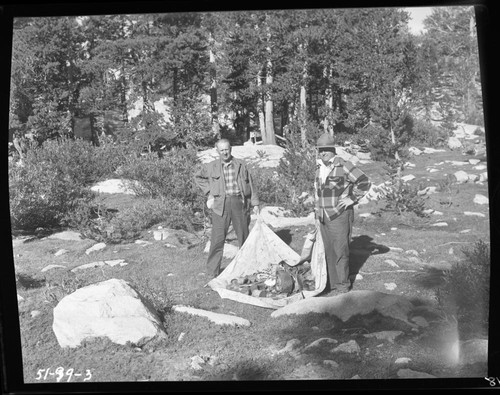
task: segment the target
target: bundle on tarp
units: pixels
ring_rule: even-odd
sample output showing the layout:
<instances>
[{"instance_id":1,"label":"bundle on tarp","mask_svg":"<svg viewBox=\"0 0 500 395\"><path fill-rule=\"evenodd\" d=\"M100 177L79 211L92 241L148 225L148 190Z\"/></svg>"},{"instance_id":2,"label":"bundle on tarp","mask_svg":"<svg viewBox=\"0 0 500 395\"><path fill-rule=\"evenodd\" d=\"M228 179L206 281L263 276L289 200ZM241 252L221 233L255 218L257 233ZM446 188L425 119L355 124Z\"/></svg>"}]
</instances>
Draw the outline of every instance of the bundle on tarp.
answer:
<instances>
[{"instance_id":1,"label":"bundle on tarp","mask_svg":"<svg viewBox=\"0 0 500 395\"><path fill-rule=\"evenodd\" d=\"M317 228L307 236L300 256L267 226L259 215L246 240L230 263L219 276L210 281L207 285L217 292L223 298L263 307L276 309L302 299L315 296L322 292L326 285L327 276L323 242ZM293 268L306 262L310 264L310 273L314 281L313 289L302 289L288 296L284 294L279 297L261 297L245 294L229 289L232 281L250 276L279 271L281 267Z\"/></svg>"}]
</instances>

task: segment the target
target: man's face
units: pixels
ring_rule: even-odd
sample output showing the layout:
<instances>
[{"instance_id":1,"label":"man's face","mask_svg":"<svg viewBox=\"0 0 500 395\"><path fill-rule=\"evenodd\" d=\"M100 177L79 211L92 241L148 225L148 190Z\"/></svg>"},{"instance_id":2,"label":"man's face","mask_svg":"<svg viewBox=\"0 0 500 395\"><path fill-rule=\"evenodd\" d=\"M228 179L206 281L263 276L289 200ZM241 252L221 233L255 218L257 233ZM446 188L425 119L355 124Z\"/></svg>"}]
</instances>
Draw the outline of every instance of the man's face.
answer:
<instances>
[{"instance_id":1,"label":"man's face","mask_svg":"<svg viewBox=\"0 0 500 395\"><path fill-rule=\"evenodd\" d=\"M319 151L319 157L323 162L326 166L330 160L335 156L335 152L333 148L320 148Z\"/></svg>"},{"instance_id":2,"label":"man's face","mask_svg":"<svg viewBox=\"0 0 500 395\"><path fill-rule=\"evenodd\" d=\"M231 148L230 144L225 142L222 142L217 145L217 150L220 157L224 162L229 162L231 158Z\"/></svg>"}]
</instances>

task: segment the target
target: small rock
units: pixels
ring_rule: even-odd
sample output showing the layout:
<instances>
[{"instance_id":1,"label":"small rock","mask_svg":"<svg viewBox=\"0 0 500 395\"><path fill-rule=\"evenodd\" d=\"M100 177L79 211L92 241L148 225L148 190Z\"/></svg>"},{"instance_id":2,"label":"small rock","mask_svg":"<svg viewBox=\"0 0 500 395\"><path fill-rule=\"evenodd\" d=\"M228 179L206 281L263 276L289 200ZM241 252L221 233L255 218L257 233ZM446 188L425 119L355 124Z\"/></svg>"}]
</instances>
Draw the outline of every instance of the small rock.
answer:
<instances>
[{"instance_id":1,"label":"small rock","mask_svg":"<svg viewBox=\"0 0 500 395\"><path fill-rule=\"evenodd\" d=\"M464 215L469 216L473 216L486 217L486 215L482 213L476 212L472 212L466 211L465 210Z\"/></svg>"},{"instance_id":2,"label":"small rock","mask_svg":"<svg viewBox=\"0 0 500 395\"><path fill-rule=\"evenodd\" d=\"M463 233L468 233L472 230L470 229L465 229L461 231L458 233L465 234Z\"/></svg>"},{"instance_id":3,"label":"small rock","mask_svg":"<svg viewBox=\"0 0 500 395\"><path fill-rule=\"evenodd\" d=\"M59 268L66 269L66 267L61 265L57 265L52 264L45 266L42 270L41 268L41 272L45 272L52 269Z\"/></svg>"},{"instance_id":4,"label":"small rock","mask_svg":"<svg viewBox=\"0 0 500 395\"><path fill-rule=\"evenodd\" d=\"M404 250L402 248L396 247L389 247L390 251L399 252L403 252Z\"/></svg>"},{"instance_id":5,"label":"small rock","mask_svg":"<svg viewBox=\"0 0 500 395\"><path fill-rule=\"evenodd\" d=\"M71 272L76 272L82 270L103 266L105 265L105 262L103 261L95 261L97 262L93 262L86 264L81 265L71 269Z\"/></svg>"},{"instance_id":6,"label":"small rock","mask_svg":"<svg viewBox=\"0 0 500 395\"><path fill-rule=\"evenodd\" d=\"M415 147L410 147L408 150L410 153L416 156L423 154L421 153L423 152L419 149Z\"/></svg>"},{"instance_id":7,"label":"small rock","mask_svg":"<svg viewBox=\"0 0 500 395\"><path fill-rule=\"evenodd\" d=\"M318 346L324 343L336 344L338 341L332 338L321 338L314 341L305 347L304 350L307 350Z\"/></svg>"},{"instance_id":8,"label":"small rock","mask_svg":"<svg viewBox=\"0 0 500 395\"><path fill-rule=\"evenodd\" d=\"M406 182L410 181L416 178L414 175L410 174L411 175L408 175L401 177L401 181L402 180Z\"/></svg>"},{"instance_id":9,"label":"small rock","mask_svg":"<svg viewBox=\"0 0 500 395\"><path fill-rule=\"evenodd\" d=\"M332 352L337 353L335 352L355 353L359 354L360 352L360 348L358 344L355 340L351 340L349 341L341 344L335 348L331 350Z\"/></svg>"},{"instance_id":10,"label":"small rock","mask_svg":"<svg viewBox=\"0 0 500 395\"><path fill-rule=\"evenodd\" d=\"M486 170L487 168L487 166L485 165L478 165L473 168L476 170Z\"/></svg>"},{"instance_id":11,"label":"small rock","mask_svg":"<svg viewBox=\"0 0 500 395\"><path fill-rule=\"evenodd\" d=\"M17 294L17 300L18 302L23 301L24 301L24 299L21 295Z\"/></svg>"},{"instance_id":12,"label":"small rock","mask_svg":"<svg viewBox=\"0 0 500 395\"><path fill-rule=\"evenodd\" d=\"M291 339L286 343L285 347L278 351L278 354L289 353L293 351L300 346L301 342L299 339Z\"/></svg>"},{"instance_id":13,"label":"small rock","mask_svg":"<svg viewBox=\"0 0 500 395\"><path fill-rule=\"evenodd\" d=\"M205 364L205 360L201 357L199 356L195 356L191 358L191 367L195 370L199 370L204 369L199 365Z\"/></svg>"},{"instance_id":14,"label":"small rock","mask_svg":"<svg viewBox=\"0 0 500 395\"><path fill-rule=\"evenodd\" d=\"M482 183L488 181L488 176L487 172L484 172L479 175L479 182Z\"/></svg>"},{"instance_id":15,"label":"small rock","mask_svg":"<svg viewBox=\"0 0 500 395\"><path fill-rule=\"evenodd\" d=\"M140 244L138 245L145 246L150 245L153 243L148 241L142 240L137 240L136 239L135 244Z\"/></svg>"},{"instance_id":16,"label":"small rock","mask_svg":"<svg viewBox=\"0 0 500 395\"><path fill-rule=\"evenodd\" d=\"M431 224L431 226L436 227L446 227L449 225L445 222L439 222L437 223Z\"/></svg>"},{"instance_id":17,"label":"small rock","mask_svg":"<svg viewBox=\"0 0 500 395\"><path fill-rule=\"evenodd\" d=\"M104 249L106 246L106 244L104 243L98 243L86 250L86 254L89 255L90 253Z\"/></svg>"},{"instance_id":18,"label":"small rock","mask_svg":"<svg viewBox=\"0 0 500 395\"><path fill-rule=\"evenodd\" d=\"M122 267L129 264L123 259L118 259L114 260L107 260L103 262L109 266L113 267L117 265L119 265Z\"/></svg>"},{"instance_id":19,"label":"small rock","mask_svg":"<svg viewBox=\"0 0 500 395\"><path fill-rule=\"evenodd\" d=\"M385 288L388 290L393 290L398 287L397 286L395 283L384 283Z\"/></svg>"},{"instance_id":20,"label":"small rock","mask_svg":"<svg viewBox=\"0 0 500 395\"><path fill-rule=\"evenodd\" d=\"M60 256L70 251L66 250L67 249L61 249L57 251L54 255L56 256Z\"/></svg>"},{"instance_id":21,"label":"small rock","mask_svg":"<svg viewBox=\"0 0 500 395\"><path fill-rule=\"evenodd\" d=\"M432 214L435 215L443 215L443 212L442 212L435 210L434 210Z\"/></svg>"},{"instance_id":22,"label":"small rock","mask_svg":"<svg viewBox=\"0 0 500 395\"><path fill-rule=\"evenodd\" d=\"M369 213L361 213L363 214L359 214L359 217L366 218L371 216L373 214Z\"/></svg>"},{"instance_id":23,"label":"small rock","mask_svg":"<svg viewBox=\"0 0 500 395\"><path fill-rule=\"evenodd\" d=\"M361 379L361 377L360 376L356 374L355 376L351 377L351 379L358 380L356 379Z\"/></svg>"},{"instance_id":24,"label":"small rock","mask_svg":"<svg viewBox=\"0 0 500 395\"><path fill-rule=\"evenodd\" d=\"M394 231L398 229L399 228L393 227L392 226L391 231Z\"/></svg>"},{"instance_id":25,"label":"small rock","mask_svg":"<svg viewBox=\"0 0 500 395\"><path fill-rule=\"evenodd\" d=\"M363 276L362 275L358 273L359 274L356 274L355 280L363 280Z\"/></svg>"},{"instance_id":26,"label":"small rock","mask_svg":"<svg viewBox=\"0 0 500 395\"><path fill-rule=\"evenodd\" d=\"M455 149L460 148L463 146L460 140L456 137L452 137L449 137L447 145L451 150Z\"/></svg>"},{"instance_id":27,"label":"small rock","mask_svg":"<svg viewBox=\"0 0 500 395\"><path fill-rule=\"evenodd\" d=\"M489 198L485 196L480 194L476 194L473 200L474 203L482 205L485 204L489 204Z\"/></svg>"},{"instance_id":28,"label":"small rock","mask_svg":"<svg viewBox=\"0 0 500 395\"><path fill-rule=\"evenodd\" d=\"M479 159L469 159L469 163L473 165L476 165L481 162L480 161Z\"/></svg>"},{"instance_id":29,"label":"small rock","mask_svg":"<svg viewBox=\"0 0 500 395\"><path fill-rule=\"evenodd\" d=\"M468 182L469 180L469 175L464 171L458 171L454 173L454 175L456 179L459 184Z\"/></svg>"},{"instance_id":30,"label":"small rock","mask_svg":"<svg viewBox=\"0 0 500 395\"><path fill-rule=\"evenodd\" d=\"M397 358L395 362L397 364L405 364L410 362L411 360L410 358L404 357L399 357L401 358Z\"/></svg>"},{"instance_id":31,"label":"small rock","mask_svg":"<svg viewBox=\"0 0 500 395\"><path fill-rule=\"evenodd\" d=\"M405 250L405 254L413 255L415 256L419 256L419 255L418 251L414 250L407 250L406 252Z\"/></svg>"},{"instance_id":32,"label":"small rock","mask_svg":"<svg viewBox=\"0 0 500 395\"><path fill-rule=\"evenodd\" d=\"M31 310L31 314L30 312L32 318L34 318L40 315L42 313L38 310L33 310L32 312Z\"/></svg>"},{"instance_id":33,"label":"small rock","mask_svg":"<svg viewBox=\"0 0 500 395\"><path fill-rule=\"evenodd\" d=\"M180 342L181 341L182 341L185 336L185 332L182 332L179 336L177 340Z\"/></svg>"}]
</instances>

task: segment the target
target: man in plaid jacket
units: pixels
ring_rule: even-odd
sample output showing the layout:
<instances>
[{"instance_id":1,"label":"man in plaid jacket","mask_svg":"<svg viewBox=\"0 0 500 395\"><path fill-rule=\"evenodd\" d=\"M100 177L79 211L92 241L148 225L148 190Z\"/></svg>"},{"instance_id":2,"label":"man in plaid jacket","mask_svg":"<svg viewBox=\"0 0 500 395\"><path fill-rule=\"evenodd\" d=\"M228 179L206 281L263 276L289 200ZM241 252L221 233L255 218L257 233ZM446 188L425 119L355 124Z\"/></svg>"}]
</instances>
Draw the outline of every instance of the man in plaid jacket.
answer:
<instances>
[{"instance_id":1,"label":"man in plaid jacket","mask_svg":"<svg viewBox=\"0 0 500 395\"><path fill-rule=\"evenodd\" d=\"M214 277L219 276L224 244L230 224L232 223L238 239L239 247L243 245L249 233L250 213L250 207L254 205L254 212L259 213L259 199L253 184L251 175L245 163L241 160L232 157L230 142L226 139L220 139L215 146L218 152L219 158L203 166L195 175L195 182L207 197L207 207L212 210L212 224L211 241L207 264L209 274Z\"/></svg>"},{"instance_id":2,"label":"man in plaid jacket","mask_svg":"<svg viewBox=\"0 0 500 395\"><path fill-rule=\"evenodd\" d=\"M349 273L349 247L354 217L354 205L369 191L371 184L367 176L351 162L347 161L336 155L333 137L329 133L325 133L317 140L317 146L319 158L315 178L315 189L316 193L315 208L315 217L319 220L322 239L325 247L325 256L327 265L328 279L325 291L346 292L350 290Z\"/></svg>"}]
</instances>

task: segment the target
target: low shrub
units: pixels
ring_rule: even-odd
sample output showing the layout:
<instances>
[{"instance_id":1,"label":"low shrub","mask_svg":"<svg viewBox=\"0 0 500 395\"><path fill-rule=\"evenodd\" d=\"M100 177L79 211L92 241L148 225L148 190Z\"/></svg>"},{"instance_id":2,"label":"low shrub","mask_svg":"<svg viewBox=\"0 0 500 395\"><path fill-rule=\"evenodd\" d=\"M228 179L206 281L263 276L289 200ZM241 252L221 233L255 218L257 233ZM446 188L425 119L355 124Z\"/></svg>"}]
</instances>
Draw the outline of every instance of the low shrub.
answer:
<instances>
[{"instance_id":1,"label":"low shrub","mask_svg":"<svg viewBox=\"0 0 500 395\"><path fill-rule=\"evenodd\" d=\"M180 227L175 223L179 216L175 215L171 216L172 210L167 207L164 201L157 199L139 199L138 203L128 208L117 211L109 210L104 206L100 205L96 200L80 205L64 218L69 227L77 228L84 237L98 241L113 244L132 241L138 238L144 230L160 222L166 223L173 227Z\"/></svg>"},{"instance_id":2,"label":"low shrub","mask_svg":"<svg viewBox=\"0 0 500 395\"><path fill-rule=\"evenodd\" d=\"M485 336L488 332L489 310L490 278L490 248L484 241L480 240L474 244L472 248L465 248L461 251L464 255L463 259L453 265L451 269L445 273L444 280L444 284L437 289L436 296L437 300L440 306L443 311L452 311L458 323L458 327L461 338L465 339L480 336Z\"/></svg>"},{"instance_id":3,"label":"low shrub","mask_svg":"<svg viewBox=\"0 0 500 395\"><path fill-rule=\"evenodd\" d=\"M409 140L409 144L423 146L436 147L443 146L446 142L448 137L448 133L447 131L424 120L414 119L412 125L412 127L408 134Z\"/></svg>"}]
</instances>

